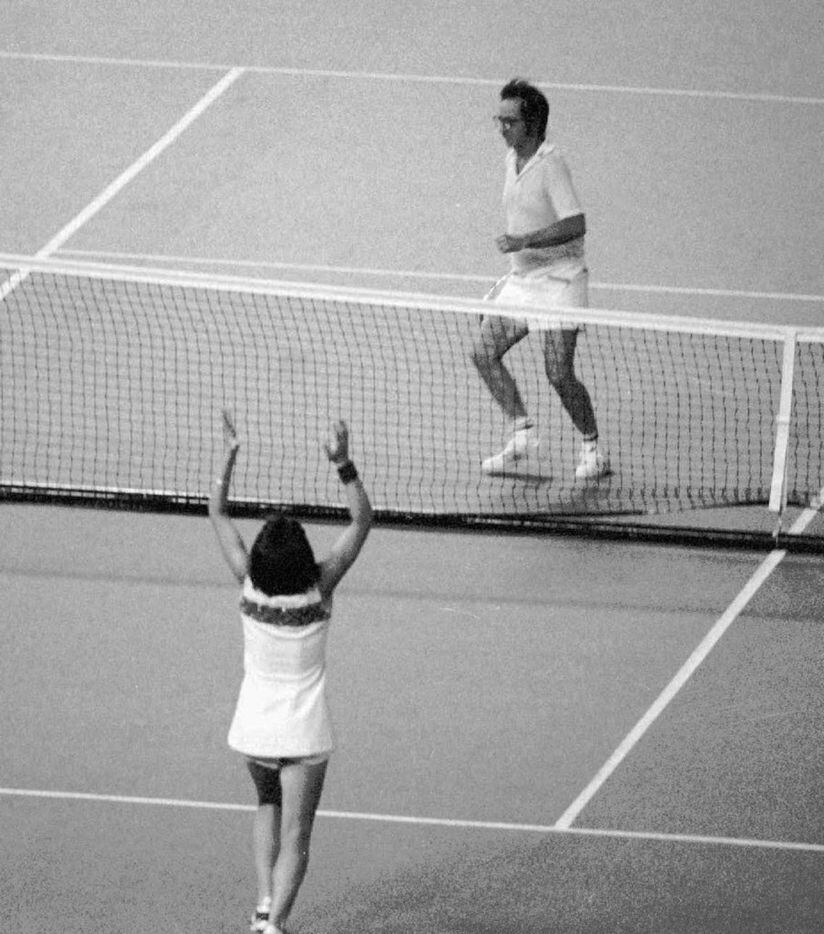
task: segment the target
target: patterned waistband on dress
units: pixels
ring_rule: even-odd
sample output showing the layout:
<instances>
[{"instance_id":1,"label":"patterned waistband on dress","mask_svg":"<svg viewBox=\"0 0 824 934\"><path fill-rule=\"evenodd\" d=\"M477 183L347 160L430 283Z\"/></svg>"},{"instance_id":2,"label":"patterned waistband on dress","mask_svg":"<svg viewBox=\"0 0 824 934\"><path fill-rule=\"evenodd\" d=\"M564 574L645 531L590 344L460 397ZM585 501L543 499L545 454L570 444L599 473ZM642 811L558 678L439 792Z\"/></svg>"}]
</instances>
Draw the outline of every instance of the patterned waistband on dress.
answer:
<instances>
[{"instance_id":1,"label":"patterned waistband on dress","mask_svg":"<svg viewBox=\"0 0 824 934\"><path fill-rule=\"evenodd\" d=\"M303 606L286 608L263 605L243 596L240 602L241 613L261 623L278 626L297 627L307 626L317 622L330 619L331 615L329 610L319 603L315 603Z\"/></svg>"}]
</instances>

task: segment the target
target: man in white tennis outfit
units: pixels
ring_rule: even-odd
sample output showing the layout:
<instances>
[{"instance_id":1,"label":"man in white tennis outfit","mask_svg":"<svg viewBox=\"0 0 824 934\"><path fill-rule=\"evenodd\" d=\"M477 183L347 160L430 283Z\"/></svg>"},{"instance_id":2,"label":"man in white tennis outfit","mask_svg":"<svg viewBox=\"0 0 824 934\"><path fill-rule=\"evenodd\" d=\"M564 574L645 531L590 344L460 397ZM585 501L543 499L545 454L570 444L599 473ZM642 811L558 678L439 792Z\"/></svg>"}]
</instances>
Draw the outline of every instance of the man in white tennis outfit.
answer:
<instances>
[{"instance_id":1,"label":"man in white tennis outfit","mask_svg":"<svg viewBox=\"0 0 824 934\"><path fill-rule=\"evenodd\" d=\"M555 145L545 140L550 105L540 90L517 78L503 87L496 121L508 147L503 198L507 232L497 240L500 251L510 255L511 271L486 298L505 304L547 310L555 306L588 306L588 275L584 254L585 222L567 165ZM516 384L501 358L532 329L542 331L547 376L583 440L575 474L578 480L596 479L609 472L609 461L599 449L597 425L589 393L573 371L578 329L553 327L551 318L528 315L522 320L485 315L472 351L472 360L493 397L510 421L512 436L501 452L483 460L482 470L490 474L501 473L538 451L538 436Z\"/></svg>"}]
</instances>

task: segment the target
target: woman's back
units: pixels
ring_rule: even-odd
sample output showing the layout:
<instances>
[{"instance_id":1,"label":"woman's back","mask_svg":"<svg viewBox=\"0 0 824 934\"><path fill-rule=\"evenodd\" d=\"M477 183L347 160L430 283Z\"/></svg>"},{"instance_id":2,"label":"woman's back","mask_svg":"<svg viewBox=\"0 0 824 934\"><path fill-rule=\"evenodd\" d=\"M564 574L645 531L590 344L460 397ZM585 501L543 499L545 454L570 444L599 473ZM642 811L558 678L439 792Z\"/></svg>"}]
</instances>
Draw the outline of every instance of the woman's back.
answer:
<instances>
[{"instance_id":1,"label":"woman's back","mask_svg":"<svg viewBox=\"0 0 824 934\"><path fill-rule=\"evenodd\" d=\"M316 588L302 594L267 596L255 588L248 576L244 582L240 603L244 635L244 667L247 673L264 679L283 680L288 682L312 680L321 676L325 665L325 652L329 621L331 617L331 600L324 601Z\"/></svg>"}]
</instances>

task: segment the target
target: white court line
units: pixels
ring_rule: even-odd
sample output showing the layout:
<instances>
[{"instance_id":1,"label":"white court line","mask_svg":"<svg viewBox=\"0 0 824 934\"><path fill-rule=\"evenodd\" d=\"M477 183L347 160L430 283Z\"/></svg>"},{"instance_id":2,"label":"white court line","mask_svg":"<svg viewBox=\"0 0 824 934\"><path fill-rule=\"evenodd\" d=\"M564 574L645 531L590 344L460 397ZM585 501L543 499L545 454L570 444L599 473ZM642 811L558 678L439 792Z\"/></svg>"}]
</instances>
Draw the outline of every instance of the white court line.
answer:
<instances>
[{"instance_id":1,"label":"white court line","mask_svg":"<svg viewBox=\"0 0 824 934\"><path fill-rule=\"evenodd\" d=\"M535 80L536 84L548 89L567 91L681 97L811 105L823 105L823 97L691 89L553 82ZM437 84L489 87L501 87L509 78L490 79L441 75L425 75L410 73L395 73L244 65L243 70L255 73L299 77ZM224 70L232 66L218 63L131 59L126 58L13 52L0 50L0 58L24 60L133 67L202 70Z\"/></svg>"},{"instance_id":2,"label":"white court line","mask_svg":"<svg viewBox=\"0 0 824 934\"><path fill-rule=\"evenodd\" d=\"M716 622L692 654L650 707L620 744L586 787L559 818L555 825L559 829L568 829L595 795L611 776L690 678L724 634L787 554L786 550L776 549L767 556L727 609ZM801 534L817 514L817 509L809 508L800 515L789 531L790 536ZM821 502L824 492L822 488L816 501Z\"/></svg>"},{"instance_id":3,"label":"white court line","mask_svg":"<svg viewBox=\"0 0 824 934\"><path fill-rule=\"evenodd\" d=\"M316 813L319 818L464 829L553 834L680 843L690 843L794 851L824 853L824 844L704 835L617 830L597 828L562 828L555 825L509 822L478 821L360 812L321 810ZM71 800L91 802L253 813L256 809L255 805L149 797L0 787L0 796L60 800Z\"/></svg>"},{"instance_id":4,"label":"white court line","mask_svg":"<svg viewBox=\"0 0 824 934\"><path fill-rule=\"evenodd\" d=\"M270 261L256 261L97 250L64 249L59 251L58 257L93 258L104 261L114 260L135 263L149 262L212 267L224 267L267 270L272 269L302 272L347 275L361 275L385 278L391 277L424 280L465 282L488 286L495 281L494 277L469 274L447 273L379 268L339 266ZM601 282L590 280L590 288L612 291L631 291L645 293L705 296L759 300L774 300L798 302L824 303L824 295L685 287Z\"/></svg>"},{"instance_id":5,"label":"white court line","mask_svg":"<svg viewBox=\"0 0 824 934\"><path fill-rule=\"evenodd\" d=\"M79 228L83 226L130 182L165 150L227 90L243 73L243 69L235 68L226 74L164 135L106 188L35 255L39 258L46 257L61 247Z\"/></svg>"},{"instance_id":6,"label":"white court line","mask_svg":"<svg viewBox=\"0 0 824 934\"><path fill-rule=\"evenodd\" d=\"M739 298L755 300L774 300L800 302L824 303L824 295L743 290L708 288L667 286L603 282L591 281L590 287L613 291L622 291L693 296Z\"/></svg>"},{"instance_id":7,"label":"white court line","mask_svg":"<svg viewBox=\"0 0 824 934\"><path fill-rule=\"evenodd\" d=\"M36 258L45 259L56 251L109 202L130 182L166 149L219 97L243 74L243 69L232 69L217 82L173 127L109 185L75 217L56 234L35 254ZM29 275L29 270L24 269L17 272L0 286L0 302Z\"/></svg>"}]
</instances>

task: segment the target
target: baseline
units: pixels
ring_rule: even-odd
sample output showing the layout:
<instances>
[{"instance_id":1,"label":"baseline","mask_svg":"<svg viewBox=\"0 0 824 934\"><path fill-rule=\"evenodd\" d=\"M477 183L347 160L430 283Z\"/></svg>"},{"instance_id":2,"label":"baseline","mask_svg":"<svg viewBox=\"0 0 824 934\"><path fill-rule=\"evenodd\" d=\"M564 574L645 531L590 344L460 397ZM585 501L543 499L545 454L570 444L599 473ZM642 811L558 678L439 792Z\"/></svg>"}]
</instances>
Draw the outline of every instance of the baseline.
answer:
<instances>
[{"instance_id":1,"label":"baseline","mask_svg":"<svg viewBox=\"0 0 824 934\"><path fill-rule=\"evenodd\" d=\"M179 69L218 70L241 67L248 72L289 76L394 82L417 84L444 84L481 87L498 87L507 79L495 78L478 78L443 75L425 75L410 73L395 73L348 70L297 68L270 66L230 66L224 63L128 59L128 58L36 53L19 53L0 50L0 58L118 66ZM582 92L681 97L824 106L824 98L812 96L785 95L765 93L714 91L680 88L579 83L551 82L536 79L536 84L547 89Z\"/></svg>"}]
</instances>

